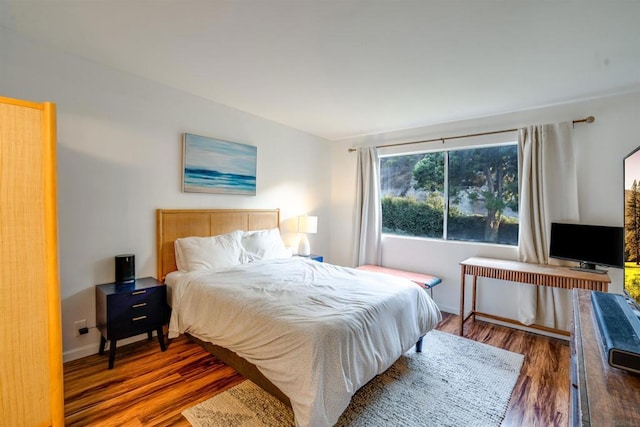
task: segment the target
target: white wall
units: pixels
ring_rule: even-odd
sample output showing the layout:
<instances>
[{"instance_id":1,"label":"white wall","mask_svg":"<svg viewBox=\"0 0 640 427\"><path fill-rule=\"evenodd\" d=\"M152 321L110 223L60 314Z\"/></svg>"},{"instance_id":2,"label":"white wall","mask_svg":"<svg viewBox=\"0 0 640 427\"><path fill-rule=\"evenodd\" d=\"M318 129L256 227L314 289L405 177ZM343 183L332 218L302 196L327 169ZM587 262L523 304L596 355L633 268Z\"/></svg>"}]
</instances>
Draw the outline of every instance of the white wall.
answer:
<instances>
[{"instance_id":1,"label":"white wall","mask_svg":"<svg viewBox=\"0 0 640 427\"><path fill-rule=\"evenodd\" d=\"M0 96L56 103L58 114L58 189L60 264L64 353L67 360L98 352L99 334L95 328L86 335L75 337L73 324L75 320L87 319L89 325L95 325L95 284L110 282L114 280L114 254L134 253L137 277L156 276L155 208L280 208L282 221L304 212L319 216L318 234L310 236L312 250L329 258L330 174L330 142L272 122L130 75L89 62L26 39L3 28L0 37ZM256 197L181 193L182 136L185 132L254 145L258 147L257 192ZM294 234L285 236L292 244L297 240Z\"/></svg>"},{"instance_id":2,"label":"white wall","mask_svg":"<svg viewBox=\"0 0 640 427\"><path fill-rule=\"evenodd\" d=\"M380 145L520 127L525 125L566 121L593 115L596 120L591 124L576 124L574 130L577 153L580 210L582 223L623 226L623 192L622 161L624 156L640 145L640 91L551 107L377 135L332 143L333 170L332 175L333 200L331 253L334 263L351 265L353 209L353 195L355 191L356 155L347 151L348 147ZM387 236L383 236L383 262L385 266L405 269L437 275L443 279L443 283L434 289L434 298L443 311L459 313L460 275L459 262L471 256L484 256L515 260L518 254L515 247ZM516 287L507 283L480 279L481 286L479 302L479 310L507 317L516 317ZM622 270L613 268L608 271L613 283L609 291L622 293ZM441 142L431 143L431 148L442 146ZM451 141L446 146L460 143Z\"/></svg>"},{"instance_id":3,"label":"white wall","mask_svg":"<svg viewBox=\"0 0 640 427\"><path fill-rule=\"evenodd\" d=\"M95 329L85 336L74 337L73 321L83 319L95 325L94 285L114 280L113 256L120 253L135 253L137 277L156 276L154 211L158 208L281 208L283 221L303 212L319 215L319 234L310 237L313 252L324 254L328 262L351 266L353 210L355 190L355 154L346 152L348 147L418 140L575 119L594 114L596 123L576 125L574 135L577 145L582 222L622 226L622 158L640 144L640 93L634 93L509 114L389 133L332 143L292 129L116 70L109 69L31 41L2 28L0 35L0 95L58 104L58 184L61 286L65 361L97 352L99 336ZM181 133L189 132L258 146L258 193L255 197L211 195L182 193L180 187ZM385 236L383 244L383 265L436 274L444 280L434 291L435 300L443 310L458 313L460 274L458 262L474 255L516 259L516 250L512 247ZM503 283L483 281L479 309L508 317L515 316L515 288ZM622 270L611 269L612 291L622 292Z\"/></svg>"}]
</instances>

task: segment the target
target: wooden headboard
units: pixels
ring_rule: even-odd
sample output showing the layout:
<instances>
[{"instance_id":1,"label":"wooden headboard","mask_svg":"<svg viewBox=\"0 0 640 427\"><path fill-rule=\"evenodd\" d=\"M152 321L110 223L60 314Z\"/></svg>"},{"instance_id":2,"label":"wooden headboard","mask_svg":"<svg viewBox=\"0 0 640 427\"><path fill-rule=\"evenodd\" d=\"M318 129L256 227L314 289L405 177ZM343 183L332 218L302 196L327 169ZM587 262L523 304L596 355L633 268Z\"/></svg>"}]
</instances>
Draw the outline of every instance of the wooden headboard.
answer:
<instances>
[{"instance_id":1,"label":"wooden headboard","mask_svg":"<svg viewBox=\"0 0 640 427\"><path fill-rule=\"evenodd\" d=\"M280 225L279 209L188 209L184 210L166 209L157 209L157 265L158 280L164 281L167 274L177 269L175 259L174 242L177 238L195 236L202 237L218 235L237 230L248 231L275 228Z\"/></svg>"}]
</instances>

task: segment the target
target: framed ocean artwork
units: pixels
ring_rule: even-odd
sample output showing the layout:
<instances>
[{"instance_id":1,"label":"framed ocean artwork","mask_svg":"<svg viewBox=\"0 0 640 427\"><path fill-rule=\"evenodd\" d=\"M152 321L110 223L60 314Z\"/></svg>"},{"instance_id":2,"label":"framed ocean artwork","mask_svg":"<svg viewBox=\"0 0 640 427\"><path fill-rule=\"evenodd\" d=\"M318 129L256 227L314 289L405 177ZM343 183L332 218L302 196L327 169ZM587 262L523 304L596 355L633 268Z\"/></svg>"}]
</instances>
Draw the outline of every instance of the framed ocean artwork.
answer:
<instances>
[{"instance_id":1,"label":"framed ocean artwork","mask_svg":"<svg viewBox=\"0 0 640 427\"><path fill-rule=\"evenodd\" d=\"M256 195L256 179L257 147L249 145L215 139L197 135L185 133L183 140L183 192L249 195Z\"/></svg>"}]
</instances>

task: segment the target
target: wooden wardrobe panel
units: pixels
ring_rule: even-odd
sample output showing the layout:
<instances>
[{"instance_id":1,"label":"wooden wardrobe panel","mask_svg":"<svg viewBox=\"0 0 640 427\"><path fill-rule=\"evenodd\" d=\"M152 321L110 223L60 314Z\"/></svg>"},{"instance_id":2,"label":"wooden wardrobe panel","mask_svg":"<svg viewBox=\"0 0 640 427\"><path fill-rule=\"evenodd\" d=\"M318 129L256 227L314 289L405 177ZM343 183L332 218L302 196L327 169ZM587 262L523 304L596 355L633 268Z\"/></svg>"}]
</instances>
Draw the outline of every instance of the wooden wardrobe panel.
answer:
<instances>
[{"instance_id":1,"label":"wooden wardrobe panel","mask_svg":"<svg viewBox=\"0 0 640 427\"><path fill-rule=\"evenodd\" d=\"M2 317L0 324L0 340L2 347L0 361L0 411L5 425L63 425L62 356L57 244L55 145L55 106L49 103L39 104L0 97L0 243L0 310Z\"/></svg>"}]
</instances>

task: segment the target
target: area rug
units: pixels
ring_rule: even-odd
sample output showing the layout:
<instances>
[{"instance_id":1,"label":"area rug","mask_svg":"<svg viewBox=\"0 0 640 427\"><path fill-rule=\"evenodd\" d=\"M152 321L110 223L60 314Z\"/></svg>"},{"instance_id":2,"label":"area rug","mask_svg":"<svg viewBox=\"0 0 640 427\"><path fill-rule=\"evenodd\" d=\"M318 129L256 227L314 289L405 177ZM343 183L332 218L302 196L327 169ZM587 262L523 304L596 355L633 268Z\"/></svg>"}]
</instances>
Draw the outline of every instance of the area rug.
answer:
<instances>
[{"instance_id":1,"label":"area rug","mask_svg":"<svg viewBox=\"0 0 640 427\"><path fill-rule=\"evenodd\" d=\"M412 350L400 357L386 372L376 377L357 392L336 425L343 426L499 426L505 415L509 400L523 363L523 355L507 351L450 334L433 330L425 336L422 354ZM295 425L291 409L250 381L246 380L236 386L186 410L182 414L194 427L229 426L270 426L275 427Z\"/></svg>"}]
</instances>

